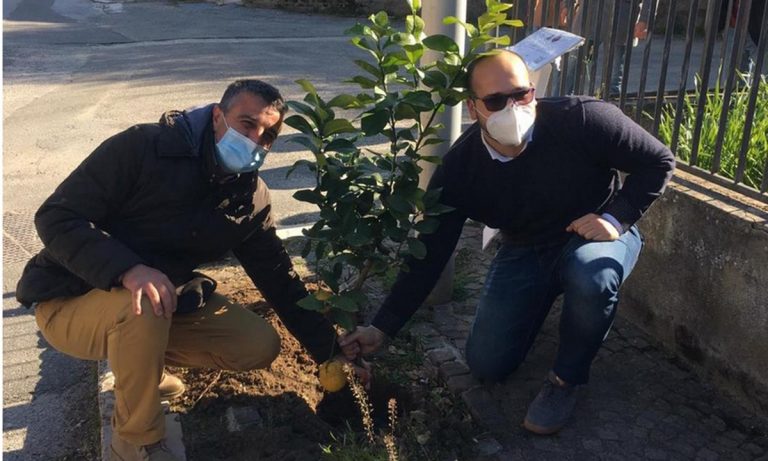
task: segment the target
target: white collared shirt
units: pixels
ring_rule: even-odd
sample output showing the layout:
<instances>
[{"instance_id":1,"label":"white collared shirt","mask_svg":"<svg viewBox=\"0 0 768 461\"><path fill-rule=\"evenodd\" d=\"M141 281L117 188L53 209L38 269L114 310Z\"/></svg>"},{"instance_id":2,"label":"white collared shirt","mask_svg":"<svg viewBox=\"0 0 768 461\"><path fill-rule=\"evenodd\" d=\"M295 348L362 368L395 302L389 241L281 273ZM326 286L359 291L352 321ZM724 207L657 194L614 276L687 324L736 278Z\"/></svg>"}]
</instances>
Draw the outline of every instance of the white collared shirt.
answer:
<instances>
[{"instance_id":1,"label":"white collared shirt","mask_svg":"<svg viewBox=\"0 0 768 461\"><path fill-rule=\"evenodd\" d=\"M505 163L513 160L517 157L509 157L502 154L495 149L489 144L485 138L485 133L481 129L481 138L483 143L487 149L489 154L492 159ZM518 154L518 156L526 149L528 144L533 140L533 128L531 131L521 150Z\"/></svg>"}]
</instances>

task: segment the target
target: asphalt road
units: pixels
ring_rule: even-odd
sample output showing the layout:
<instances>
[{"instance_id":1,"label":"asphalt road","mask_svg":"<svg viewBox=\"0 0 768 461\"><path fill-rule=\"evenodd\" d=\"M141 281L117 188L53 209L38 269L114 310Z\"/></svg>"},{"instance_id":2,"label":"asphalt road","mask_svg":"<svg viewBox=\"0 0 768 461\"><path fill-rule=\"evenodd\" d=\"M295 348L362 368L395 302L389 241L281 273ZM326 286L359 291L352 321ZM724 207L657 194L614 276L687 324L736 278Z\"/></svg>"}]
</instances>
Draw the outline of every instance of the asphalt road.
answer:
<instances>
[{"instance_id":1,"label":"asphalt road","mask_svg":"<svg viewBox=\"0 0 768 461\"><path fill-rule=\"evenodd\" d=\"M240 77L257 77L276 85L287 99L300 99L304 93L294 80L310 78L322 93L335 94L344 90L343 79L355 74L353 59L360 56L342 32L357 19L298 14L230 5L178 2L105 3L88 0L3 0L3 219L3 279L4 459L78 459L95 447L88 435L97 430L95 366L91 363L72 359L46 347L29 312L14 301L15 284L27 259L41 247L32 225L32 214L64 177L104 139L136 123L153 122L166 110L186 108L217 101L228 83ZM286 170L297 160L311 155L288 141L293 131L288 127L267 160L262 175L270 187L280 227L289 227L313 221L314 209L291 198L294 191L311 185L311 178L300 172L285 180Z\"/></svg>"}]
</instances>

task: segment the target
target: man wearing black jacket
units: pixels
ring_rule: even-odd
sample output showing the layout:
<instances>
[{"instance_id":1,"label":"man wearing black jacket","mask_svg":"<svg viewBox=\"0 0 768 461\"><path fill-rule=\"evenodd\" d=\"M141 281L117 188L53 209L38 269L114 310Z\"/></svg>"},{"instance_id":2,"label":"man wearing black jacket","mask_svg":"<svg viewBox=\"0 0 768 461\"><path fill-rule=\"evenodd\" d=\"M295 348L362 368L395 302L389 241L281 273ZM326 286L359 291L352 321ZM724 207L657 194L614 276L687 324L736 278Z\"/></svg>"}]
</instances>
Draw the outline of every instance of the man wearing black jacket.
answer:
<instances>
[{"instance_id":1,"label":"man wearing black jacket","mask_svg":"<svg viewBox=\"0 0 768 461\"><path fill-rule=\"evenodd\" d=\"M464 222L469 218L501 230L503 242L491 265L466 347L467 364L478 378L489 381L503 380L522 363L557 295L564 294L559 350L541 391L529 407L523 426L533 432L547 435L558 431L566 422L575 404L577 387L588 382L590 366L614 319L620 286L632 271L643 243L635 224L664 189L676 164L670 150L612 105L592 98L574 97L536 99L525 64L517 55L504 51L477 59L468 69L469 113L476 122L450 148L431 180L429 188L441 188L441 202L455 209L441 216L437 232L419 237L427 247L426 259L408 261L410 271L401 273L370 326L359 327L339 342L348 358L378 350L386 337L395 335L429 294L459 239ZM628 173L622 186L617 171Z\"/></svg>"},{"instance_id":2,"label":"man wearing black jacket","mask_svg":"<svg viewBox=\"0 0 768 461\"><path fill-rule=\"evenodd\" d=\"M263 318L215 293L215 281L193 271L202 264L219 259L231 250L284 323L318 362L329 359L335 334L331 324L320 314L301 309L295 303L307 293L275 231L268 189L257 173L280 129L287 108L277 89L259 80L239 80L230 85L219 103L184 112L167 112L157 124L136 125L104 141L47 199L36 214L35 223L45 248L29 261L17 286L17 298L22 304L35 307L36 320L44 337L52 346L69 355L90 360L108 359L115 376L112 457L121 460L174 460L162 443L165 432L161 399L178 395L185 390L180 380L164 372L164 365L244 370L267 367L279 353L281 339Z\"/></svg>"}]
</instances>

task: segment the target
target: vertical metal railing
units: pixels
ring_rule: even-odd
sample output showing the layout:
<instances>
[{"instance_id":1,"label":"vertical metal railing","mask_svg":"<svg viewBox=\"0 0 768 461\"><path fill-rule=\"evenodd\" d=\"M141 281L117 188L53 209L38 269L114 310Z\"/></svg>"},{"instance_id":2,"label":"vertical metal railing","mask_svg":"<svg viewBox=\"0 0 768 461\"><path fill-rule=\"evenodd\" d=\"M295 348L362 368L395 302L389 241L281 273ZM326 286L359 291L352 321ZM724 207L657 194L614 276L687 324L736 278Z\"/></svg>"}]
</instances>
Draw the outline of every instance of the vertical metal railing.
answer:
<instances>
[{"instance_id":1,"label":"vertical metal railing","mask_svg":"<svg viewBox=\"0 0 768 461\"><path fill-rule=\"evenodd\" d=\"M682 169L768 202L768 160L756 167L751 139L755 137L756 111L763 106L760 89L768 64L765 57L768 46L768 19L763 0L587 0L520 0L513 10L525 23L525 28L513 32L513 41L520 40L539 27L562 27L586 37L583 46L562 57L561 69L549 83L549 89L558 94L584 94L598 97L618 105L657 137L666 137L671 149L679 158ZM748 21L754 9L761 15L761 31L752 56L751 83L743 81L739 73L743 68ZM647 24L647 35L635 51L635 25L639 20ZM737 100L744 126L733 126L735 113L732 106ZM612 82L617 71L622 71L618 92ZM759 173L757 183L752 179L745 184L745 175ZM709 106L716 92L719 113ZM742 133L734 143L732 131ZM726 152L725 140L727 131L729 139Z\"/></svg>"},{"instance_id":2,"label":"vertical metal railing","mask_svg":"<svg viewBox=\"0 0 768 461\"><path fill-rule=\"evenodd\" d=\"M721 0L708 0L707 16L705 22L707 26L706 31L704 54L701 61L700 80L700 88L705 89L709 88L709 77L711 68L715 34L715 28L716 22L719 16ZM704 120L703 116L707 99L708 91L699 91L697 106L697 113L695 121L693 137L691 143L690 163L693 165L697 164L700 136Z\"/></svg>"}]
</instances>

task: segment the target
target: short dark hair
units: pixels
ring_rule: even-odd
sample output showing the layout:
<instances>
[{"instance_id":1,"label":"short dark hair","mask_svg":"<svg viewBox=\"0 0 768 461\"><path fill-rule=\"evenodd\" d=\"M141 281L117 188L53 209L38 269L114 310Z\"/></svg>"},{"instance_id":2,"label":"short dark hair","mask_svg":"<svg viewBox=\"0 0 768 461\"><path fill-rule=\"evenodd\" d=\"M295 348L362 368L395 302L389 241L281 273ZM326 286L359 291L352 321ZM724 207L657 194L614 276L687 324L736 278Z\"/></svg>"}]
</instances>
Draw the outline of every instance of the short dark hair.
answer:
<instances>
[{"instance_id":1,"label":"short dark hair","mask_svg":"<svg viewBox=\"0 0 768 461\"><path fill-rule=\"evenodd\" d=\"M241 79L235 81L228 86L223 95L219 104L223 111L227 112L236 96L244 92L248 92L254 95L259 96L269 105L279 112L281 121L287 111L288 107L285 102L278 89L266 82L256 79Z\"/></svg>"}]
</instances>

